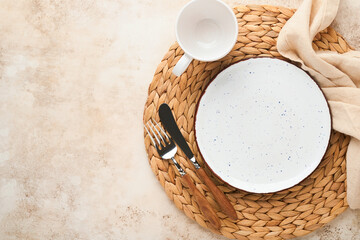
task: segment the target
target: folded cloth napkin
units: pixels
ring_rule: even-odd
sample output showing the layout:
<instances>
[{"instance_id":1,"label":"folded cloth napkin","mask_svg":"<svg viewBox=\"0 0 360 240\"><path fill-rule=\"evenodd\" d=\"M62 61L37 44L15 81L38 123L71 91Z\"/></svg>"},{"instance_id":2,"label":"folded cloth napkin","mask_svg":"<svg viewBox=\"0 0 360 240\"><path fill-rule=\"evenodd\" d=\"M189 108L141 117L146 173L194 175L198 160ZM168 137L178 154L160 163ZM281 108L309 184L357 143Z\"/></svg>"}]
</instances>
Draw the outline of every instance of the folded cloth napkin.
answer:
<instances>
[{"instance_id":1,"label":"folded cloth napkin","mask_svg":"<svg viewBox=\"0 0 360 240\"><path fill-rule=\"evenodd\" d=\"M354 209L360 207L360 51L352 51L341 54L329 51L314 51L312 47L312 41L317 33L330 25L336 16L340 0L304 0L298 9L281 30L277 42L277 48L280 54L294 61L301 63L302 68L308 72L315 80L319 85L327 98L332 114L333 128L338 131L351 136L351 140L349 144L346 156L347 176L347 200L350 207Z\"/></svg>"}]
</instances>

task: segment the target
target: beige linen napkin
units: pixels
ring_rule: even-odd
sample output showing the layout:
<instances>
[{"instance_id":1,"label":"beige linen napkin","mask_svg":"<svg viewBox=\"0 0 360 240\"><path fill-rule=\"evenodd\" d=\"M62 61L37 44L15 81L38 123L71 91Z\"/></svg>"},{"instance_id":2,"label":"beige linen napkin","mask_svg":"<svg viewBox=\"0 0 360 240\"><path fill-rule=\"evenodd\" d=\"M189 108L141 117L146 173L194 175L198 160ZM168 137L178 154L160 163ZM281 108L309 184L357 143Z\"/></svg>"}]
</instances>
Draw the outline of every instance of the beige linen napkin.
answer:
<instances>
[{"instance_id":1,"label":"beige linen napkin","mask_svg":"<svg viewBox=\"0 0 360 240\"><path fill-rule=\"evenodd\" d=\"M360 208L360 52L356 51L351 51L343 54L327 51L321 51L315 52L312 47L312 41L316 34L330 25L336 15L340 0L304 0L300 7L285 25L281 31L277 41L277 47L280 54L294 61L301 63L303 69L309 72L315 79L323 91L329 103L332 115L333 127L336 130L352 137L349 145L346 157L347 171L347 198L350 208Z\"/></svg>"}]
</instances>

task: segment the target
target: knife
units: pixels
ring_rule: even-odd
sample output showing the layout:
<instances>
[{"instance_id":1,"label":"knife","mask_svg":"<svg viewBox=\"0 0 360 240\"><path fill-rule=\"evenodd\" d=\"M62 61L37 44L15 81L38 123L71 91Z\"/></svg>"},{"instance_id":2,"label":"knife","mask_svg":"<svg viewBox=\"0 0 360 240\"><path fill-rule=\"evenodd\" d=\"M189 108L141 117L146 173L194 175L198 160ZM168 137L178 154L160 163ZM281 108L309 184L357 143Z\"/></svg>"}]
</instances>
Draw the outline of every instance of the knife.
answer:
<instances>
[{"instance_id":1,"label":"knife","mask_svg":"<svg viewBox=\"0 0 360 240\"><path fill-rule=\"evenodd\" d=\"M235 210L233 206L225 195L213 182L208 176L204 170L204 169L200 167L186 141L180 131L177 125L170 108L165 102L159 108L159 114L160 120L165 128L172 138L180 148L193 164L195 167L196 171L209 189L218 203L223 212L227 215L233 220L237 220L237 215Z\"/></svg>"}]
</instances>

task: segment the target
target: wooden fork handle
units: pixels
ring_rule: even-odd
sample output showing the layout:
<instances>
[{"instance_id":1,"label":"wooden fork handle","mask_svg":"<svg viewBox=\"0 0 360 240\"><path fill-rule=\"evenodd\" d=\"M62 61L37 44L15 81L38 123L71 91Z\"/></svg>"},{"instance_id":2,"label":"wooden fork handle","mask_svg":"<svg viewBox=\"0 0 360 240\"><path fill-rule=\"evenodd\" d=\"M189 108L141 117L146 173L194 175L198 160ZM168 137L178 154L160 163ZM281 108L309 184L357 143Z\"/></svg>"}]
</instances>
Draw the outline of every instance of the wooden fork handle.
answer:
<instances>
[{"instance_id":1,"label":"wooden fork handle","mask_svg":"<svg viewBox=\"0 0 360 240\"><path fill-rule=\"evenodd\" d=\"M225 195L214 183L208 176L204 170L203 168L198 168L197 171L207 187L208 187L211 192L218 203L223 212L233 220L237 220L238 219L237 214L233 206Z\"/></svg>"},{"instance_id":2,"label":"wooden fork handle","mask_svg":"<svg viewBox=\"0 0 360 240\"><path fill-rule=\"evenodd\" d=\"M201 194L192 181L189 175L185 174L183 177L186 182L188 186L192 191L196 201L198 204L201 211L213 227L218 230L221 226L220 220L216 213L210 204L206 199L204 195Z\"/></svg>"}]
</instances>

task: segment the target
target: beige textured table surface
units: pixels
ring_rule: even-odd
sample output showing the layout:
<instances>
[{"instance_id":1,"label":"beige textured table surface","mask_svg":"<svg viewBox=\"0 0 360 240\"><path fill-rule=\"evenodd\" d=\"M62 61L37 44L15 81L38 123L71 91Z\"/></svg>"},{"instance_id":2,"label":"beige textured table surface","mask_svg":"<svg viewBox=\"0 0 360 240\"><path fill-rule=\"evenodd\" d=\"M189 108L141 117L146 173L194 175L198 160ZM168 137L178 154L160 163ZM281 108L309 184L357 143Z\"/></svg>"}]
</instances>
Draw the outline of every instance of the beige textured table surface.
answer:
<instances>
[{"instance_id":1,"label":"beige textured table surface","mask_svg":"<svg viewBox=\"0 0 360 240\"><path fill-rule=\"evenodd\" d=\"M225 239L202 228L185 216L167 197L149 167L144 149L142 122L143 107L147 94L147 88L158 63L168 48L175 40L174 27L176 15L187 0L108 0L104 1L84 0L71 1L29 0L0 0L0 208L0 239L119 239L176 240ZM348 210L330 224L301 239L312 240L360 240L360 211ZM360 49L360 1L343 0L334 26L355 48ZM236 1L226 0L232 6L249 3L280 5L297 8L301 0Z\"/></svg>"}]
</instances>

